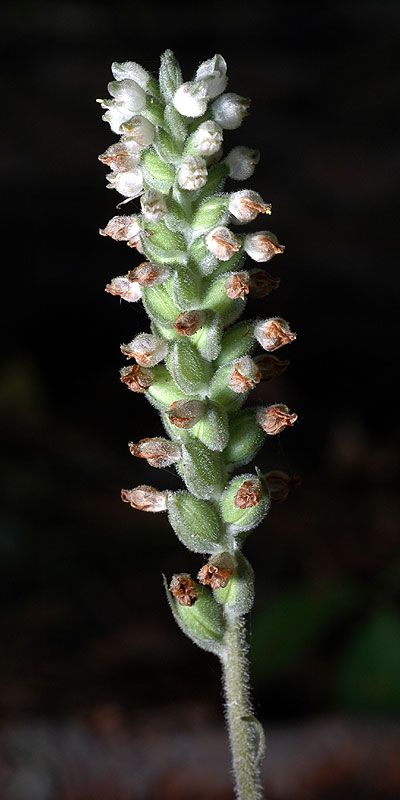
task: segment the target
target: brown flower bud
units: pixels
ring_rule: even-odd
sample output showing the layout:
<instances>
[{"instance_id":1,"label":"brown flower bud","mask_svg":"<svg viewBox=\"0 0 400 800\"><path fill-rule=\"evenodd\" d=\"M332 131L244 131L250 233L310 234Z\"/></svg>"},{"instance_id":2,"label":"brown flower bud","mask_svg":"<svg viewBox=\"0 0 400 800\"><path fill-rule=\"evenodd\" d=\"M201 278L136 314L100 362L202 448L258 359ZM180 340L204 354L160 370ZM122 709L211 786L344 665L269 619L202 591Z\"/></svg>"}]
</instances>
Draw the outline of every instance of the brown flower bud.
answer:
<instances>
[{"instance_id":1,"label":"brown flower bud","mask_svg":"<svg viewBox=\"0 0 400 800\"><path fill-rule=\"evenodd\" d=\"M290 360L280 360L273 355L265 354L254 357L254 361L261 372L261 380L270 380L281 375L286 370L290 364Z\"/></svg>"},{"instance_id":2,"label":"brown flower bud","mask_svg":"<svg viewBox=\"0 0 400 800\"><path fill-rule=\"evenodd\" d=\"M97 157L104 164L110 167L113 171L118 173L130 171L137 166L140 160L141 150L140 146L132 140L126 139L127 140L122 140L112 145L102 154Z\"/></svg>"},{"instance_id":3,"label":"brown flower bud","mask_svg":"<svg viewBox=\"0 0 400 800\"><path fill-rule=\"evenodd\" d=\"M242 393L248 391L256 386L261 379L261 372L253 360L248 356L244 356L234 363L232 372L228 384L231 390L237 393Z\"/></svg>"},{"instance_id":4,"label":"brown flower bud","mask_svg":"<svg viewBox=\"0 0 400 800\"><path fill-rule=\"evenodd\" d=\"M133 339L130 343L121 345L121 352L129 358L134 358L142 366L150 367L154 366L164 359L168 352L168 344L161 339L151 334L145 333L141 333Z\"/></svg>"},{"instance_id":5,"label":"brown flower bud","mask_svg":"<svg viewBox=\"0 0 400 800\"><path fill-rule=\"evenodd\" d=\"M291 477L282 471L278 470L274 470L267 473L264 477L270 493L271 499L276 502L282 502L286 500L291 490L301 484L300 476L296 473Z\"/></svg>"},{"instance_id":6,"label":"brown flower bud","mask_svg":"<svg viewBox=\"0 0 400 800\"><path fill-rule=\"evenodd\" d=\"M260 195L255 191L245 189L231 194L228 207L233 216L241 223L247 223L255 220L259 213L271 214L271 204L265 203Z\"/></svg>"},{"instance_id":7,"label":"brown flower bud","mask_svg":"<svg viewBox=\"0 0 400 800\"><path fill-rule=\"evenodd\" d=\"M176 599L179 604L183 606L191 606L197 601L197 590L194 581L188 573L174 574L170 583L170 589L171 593Z\"/></svg>"},{"instance_id":8,"label":"brown flower bud","mask_svg":"<svg viewBox=\"0 0 400 800\"><path fill-rule=\"evenodd\" d=\"M140 230L139 217L136 215L122 215L111 218L104 229L100 229L99 232L102 236L108 236L117 241L125 241L132 244L132 246L136 246L140 236Z\"/></svg>"},{"instance_id":9,"label":"brown flower bud","mask_svg":"<svg viewBox=\"0 0 400 800\"><path fill-rule=\"evenodd\" d=\"M276 405L272 405L266 408L260 408L257 412L257 421L265 432L270 435L275 435L283 431L285 427L293 426L299 416L295 413L290 413L289 408L283 404L278 404Z\"/></svg>"},{"instance_id":10,"label":"brown flower bud","mask_svg":"<svg viewBox=\"0 0 400 800\"><path fill-rule=\"evenodd\" d=\"M135 365L123 367L120 371L120 380L132 391L140 393L145 393L151 386L153 379L153 372L149 369L142 369L141 365L136 364Z\"/></svg>"},{"instance_id":11,"label":"brown flower bud","mask_svg":"<svg viewBox=\"0 0 400 800\"><path fill-rule=\"evenodd\" d=\"M169 275L169 268L159 264L147 262L142 262L142 263L129 272L127 276L130 280L135 281L141 286L145 286L145 287L158 285L164 282Z\"/></svg>"},{"instance_id":12,"label":"brown flower bud","mask_svg":"<svg viewBox=\"0 0 400 800\"><path fill-rule=\"evenodd\" d=\"M283 318L272 318L267 320L257 323L254 329L254 336L264 349L270 352L280 348L296 339L296 334L290 331L289 323L287 323Z\"/></svg>"},{"instance_id":13,"label":"brown flower bud","mask_svg":"<svg viewBox=\"0 0 400 800\"><path fill-rule=\"evenodd\" d=\"M149 512L160 512L166 510L166 504L167 492L160 491L148 485L141 485L131 490L125 489L121 489L121 497L122 501L130 504L134 509Z\"/></svg>"},{"instance_id":14,"label":"brown flower bud","mask_svg":"<svg viewBox=\"0 0 400 800\"><path fill-rule=\"evenodd\" d=\"M247 294L249 294L249 274L244 271L236 273L232 273L227 279L225 283L225 289L229 298L233 299L237 299L239 298L244 299Z\"/></svg>"},{"instance_id":15,"label":"brown flower bud","mask_svg":"<svg viewBox=\"0 0 400 800\"><path fill-rule=\"evenodd\" d=\"M191 400L181 400L173 402L168 413L168 417L171 423L177 427L185 429L190 428L197 424L203 416L205 412L205 404L201 401L195 399Z\"/></svg>"},{"instance_id":16,"label":"brown flower bud","mask_svg":"<svg viewBox=\"0 0 400 800\"><path fill-rule=\"evenodd\" d=\"M263 231L255 233L251 233L245 236L244 243L244 248L248 255L254 260L258 262L265 262L269 260L277 254L282 254L285 250L285 246L279 244L276 236L272 233L268 231Z\"/></svg>"},{"instance_id":17,"label":"brown flower bud","mask_svg":"<svg viewBox=\"0 0 400 800\"><path fill-rule=\"evenodd\" d=\"M262 495L262 489L261 482L257 479L249 479L244 481L240 488L236 493L234 499L234 506L241 509L253 508L251 507L257 506L261 499Z\"/></svg>"},{"instance_id":18,"label":"brown flower bud","mask_svg":"<svg viewBox=\"0 0 400 800\"><path fill-rule=\"evenodd\" d=\"M249 288L251 297L259 299L263 298L269 295L272 290L278 288L280 284L280 279L271 276L263 270L251 270L249 273Z\"/></svg>"},{"instance_id":19,"label":"brown flower bud","mask_svg":"<svg viewBox=\"0 0 400 800\"><path fill-rule=\"evenodd\" d=\"M181 453L179 445L169 440L164 439L160 437L142 439L137 443L130 442L128 445L131 454L137 457L146 459L151 466L158 468L167 467L179 461Z\"/></svg>"},{"instance_id":20,"label":"brown flower bud","mask_svg":"<svg viewBox=\"0 0 400 800\"><path fill-rule=\"evenodd\" d=\"M210 586L213 589L224 588L235 569L235 561L229 553L220 553L210 559L200 570L197 577L201 584Z\"/></svg>"},{"instance_id":21,"label":"brown flower bud","mask_svg":"<svg viewBox=\"0 0 400 800\"><path fill-rule=\"evenodd\" d=\"M192 311L182 312L178 317L173 326L178 333L183 336L192 336L202 327L205 321L206 315L203 310L194 310Z\"/></svg>"},{"instance_id":22,"label":"brown flower bud","mask_svg":"<svg viewBox=\"0 0 400 800\"><path fill-rule=\"evenodd\" d=\"M208 250L219 260L226 261L230 259L234 254L240 250L241 246L241 240L228 228L224 226L219 226L209 232L206 238L206 245Z\"/></svg>"}]
</instances>

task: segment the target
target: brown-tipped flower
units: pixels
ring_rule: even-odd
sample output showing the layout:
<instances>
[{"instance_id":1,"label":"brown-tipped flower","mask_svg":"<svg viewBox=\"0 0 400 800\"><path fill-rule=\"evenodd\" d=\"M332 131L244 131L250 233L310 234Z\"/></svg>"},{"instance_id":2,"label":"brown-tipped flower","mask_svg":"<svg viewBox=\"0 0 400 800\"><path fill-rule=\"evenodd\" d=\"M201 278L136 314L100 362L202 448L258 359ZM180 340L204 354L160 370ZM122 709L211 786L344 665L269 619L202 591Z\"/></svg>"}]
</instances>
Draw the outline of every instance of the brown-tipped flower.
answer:
<instances>
[{"instance_id":1,"label":"brown-tipped flower","mask_svg":"<svg viewBox=\"0 0 400 800\"><path fill-rule=\"evenodd\" d=\"M145 333L141 333L133 339L130 343L121 345L121 352L129 358L134 358L142 366L151 367L156 365L166 357L168 350L168 344L163 340L151 334Z\"/></svg>"},{"instance_id":2,"label":"brown-tipped flower","mask_svg":"<svg viewBox=\"0 0 400 800\"><path fill-rule=\"evenodd\" d=\"M141 298L142 294L139 284L128 276L119 276L111 280L111 283L106 285L105 290L107 292L114 296L118 296L122 299L128 302L136 302Z\"/></svg>"},{"instance_id":3,"label":"brown-tipped flower","mask_svg":"<svg viewBox=\"0 0 400 800\"><path fill-rule=\"evenodd\" d=\"M133 281L137 282L141 286L145 287L158 285L164 282L169 277L169 271L168 267L159 264L148 262L143 262L132 270L128 272L128 278Z\"/></svg>"},{"instance_id":4,"label":"brown-tipped flower","mask_svg":"<svg viewBox=\"0 0 400 800\"><path fill-rule=\"evenodd\" d=\"M153 374L151 369L143 369L140 365L136 364L135 365L123 367L120 371L120 380L132 391L139 393L145 393L151 386L153 379Z\"/></svg>"},{"instance_id":5,"label":"brown-tipped flower","mask_svg":"<svg viewBox=\"0 0 400 800\"><path fill-rule=\"evenodd\" d=\"M228 261L234 254L240 250L241 246L241 240L228 228L224 226L219 226L209 232L206 238L206 245L208 250L218 259L222 261Z\"/></svg>"},{"instance_id":6,"label":"brown-tipped flower","mask_svg":"<svg viewBox=\"0 0 400 800\"><path fill-rule=\"evenodd\" d=\"M261 196L256 191L245 189L230 195L228 208L239 223L247 223L255 220L259 213L271 214L271 204L265 203Z\"/></svg>"},{"instance_id":7,"label":"brown-tipped flower","mask_svg":"<svg viewBox=\"0 0 400 800\"><path fill-rule=\"evenodd\" d=\"M122 215L111 218L104 229L100 229L99 232L102 236L108 236L117 241L125 241L129 243L133 246L136 246L140 236L140 230L139 217L136 215Z\"/></svg>"},{"instance_id":8,"label":"brown-tipped flower","mask_svg":"<svg viewBox=\"0 0 400 800\"><path fill-rule=\"evenodd\" d=\"M270 352L280 348L296 339L296 334L291 331L288 322L281 318L271 318L257 323L254 329L254 336L264 349Z\"/></svg>"},{"instance_id":9,"label":"brown-tipped flower","mask_svg":"<svg viewBox=\"0 0 400 800\"><path fill-rule=\"evenodd\" d=\"M181 313L173 325L176 331L182 336L193 336L203 325L207 314L202 310L194 310Z\"/></svg>"},{"instance_id":10,"label":"brown-tipped flower","mask_svg":"<svg viewBox=\"0 0 400 800\"><path fill-rule=\"evenodd\" d=\"M246 236L244 240L244 248L246 252L251 258L257 262L264 262L269 261L272 257L285 251L285 246L279 244L277 237L272 233L268 231L262 231L255 233L251 233Z\"/></svg>"},{"instance_id":11,"label":"brown-tipped flower","mask_svg":"<svg viewBox=\"0 0 400 800\"><path fill-rule=\"evenodd\" d=\"M263 270L251 270L249 273L249 288L251 297L258 299L264 298L269 295L271 291L278 288L280 284L280 279L271 276Z\"/></svg>"},{"instance_id":12,"label":"brown-tipped flower","mask_svg":"<svg viewBox=\"0 0 400 800\"><path fill-rule=\"evenodd\" d=\"M262 488L261 483L257 478L245 480L236 493L234 499L234 504L236 508L245 509L251 508L258 505L262 496Z\"/></svg>"},{"instance_id":13,"label":"brown-tipped flower","mask_svg":"<svg viewBox=\"0 0 400 800\"><path fill-rule=\"evenodd\" d=\"M271 499L276 502L282 502L286 500L291 490L301 484L300 476L296 473L291 477L284 472L279 470L275 470L267 473L264 477L270 493Z\"/></svg>"},{"instance_id":14,"label":"brown-tipped flower","mask_svg":"<svg viewBox=\"0 0 400 800\"><path fill-rule=\"evenodd\" d=\"M270 435L275 435L279 433L289 426L293 426L298 418L297 413L291 413L286 405L282 404L278 404L276 405L272 405L266 408L260 408L257 412L257 421L265 432Z\"/></svg>"},{"instance_id":15,"label":"brown-tipped flower","mask_svg":"<svg viewBox=\"0 0 400 800\"><path fill-rule=\"evenodd\" d=\"M170 583L170 589L171 593L176 599L179 604L183 606L192 606L196 601L198 596L196 587L194 581L188 573L174 574Z\"/></svg>"},{"instance_id":16,"label":"brown-tipped flower","mask_svg":"<svg viewBox=\"0 0 400 800\"><path fill-rule=\"evenodd\" d=\"M235 562L232 556L228 553L220 553L210 559L200 570L197 577L201 584L210 586L213 590L217 589L224 588L235 570Z\"/></svg>"},{"instance_id":17,"label":"brown-tipped flower","mask_svg":"<svg viewBox=\"0 0 400 800\"><path fill-rule=\"evenodd\" d=\"M227 279L225 283L225 289L229 298L233 299L237 299L239 298L244 299L247 294L249 294L249 274L243 270L242 272L232 273Z\"/></svg>"},{"instance_id":18,"label":"brown-tipped flower","mask_svg":"<svg viewBox=\"0 0 400 800\"><path fill-rule=\"evenodd\" d=\"M242 393L254 388L261 381L261 371L250 356L244 356L235 362L234 361L232 372L228 384L231 390L237 393Z\"/></svg>"},{"instance_id":19,"label":"brown-tipped flower","mask_svg":"<svg viewBox=\"0 0 400 800\"><path fill-rule=\"evenodd\" d=\"M142 151L139 145L131 139L124 139L112 145L102 154L98 156L99 160L104 164L108 166L115 172L121 173L129 171L138 165Z\"/></svg>"},{"instance_id":20,"label":"brown-tipped flower","mask_svg":"<svg viewBox=\"0 0 400 800\"><path fill-rule=\"evenodd\" d=\"M138 443L131 442L128 444L131 454L137 457L146 459L149 465L158 468L167 467L179 461L181 454L179 445L169 440L159 437L141 439Z\"/></svg>"},{"instance_id":21,"label":"brown-tipped flower","mask_svg":"<svg viewBox=\"0 0 400 800\"><path fill-rule=\"evenodd\" d=\"M280 360L274 356L269 354L262 354L254 357L254 361L261 372L261 380L270 380L281 375L287 369L290 364L290 360Z\"/></svg>"},{"instance_id":22,"label":"brown-tipped flower","mask_svg":"<svg viewBox=\"0 0 400 800\"><path fill-rule=\"evenodd\" d=\"M133 509L149 512L160 512L166 510L167 491L160 491L151 486L145 485L141 485L131 490L125 489L121 489L121 497L122 501L130 504Z\"/></svg>"},{"instance_id":23,"label":"brown-tipped flower","mask_svg":"<svg viewBox=\"0 0 400 800\"><path fill-rule=\"evenodd\" d=\"M181 400L173 402L169 409L168 416L171 423L177 427L185 429L190 428L197 424L204 415L206 406L203 402L195 399L190 400Z\"/></svg>"}]
</instances>

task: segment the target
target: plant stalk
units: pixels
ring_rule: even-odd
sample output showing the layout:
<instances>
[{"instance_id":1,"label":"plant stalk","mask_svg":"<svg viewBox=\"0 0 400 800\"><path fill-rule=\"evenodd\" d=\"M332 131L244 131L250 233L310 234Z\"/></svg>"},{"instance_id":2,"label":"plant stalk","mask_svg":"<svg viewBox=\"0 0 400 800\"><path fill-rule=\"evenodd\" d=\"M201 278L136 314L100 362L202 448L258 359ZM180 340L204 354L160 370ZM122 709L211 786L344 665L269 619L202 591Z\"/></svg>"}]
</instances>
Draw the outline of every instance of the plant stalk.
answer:
<instances>
[{"instance_id":1,"label":"plant stalk","mask_svg":"<svg viewBox=\"0 0 400 800\"><path fill-rule=\"evenodd\" d=\"M249 693L249 681L247 653L247 645L245 635L245 617L236 615L230 608L225 608L226 631L224 638L225 652L222 659L226 707L226 714L231 748L236 790L238 800L262 800L263 796L260 777L260 771L257 761L257 748L255 730L252 721L252 711Z\"/></svg>"}]
</instances>

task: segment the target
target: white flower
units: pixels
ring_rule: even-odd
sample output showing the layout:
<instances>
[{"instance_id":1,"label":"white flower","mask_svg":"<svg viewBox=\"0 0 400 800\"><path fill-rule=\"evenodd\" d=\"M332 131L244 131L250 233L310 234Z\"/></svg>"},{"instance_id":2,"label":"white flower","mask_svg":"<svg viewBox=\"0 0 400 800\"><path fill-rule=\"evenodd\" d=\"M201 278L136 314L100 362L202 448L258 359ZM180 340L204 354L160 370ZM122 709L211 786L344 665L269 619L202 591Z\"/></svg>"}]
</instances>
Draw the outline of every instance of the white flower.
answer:
<instances>
[{"instance_id":1,"label":"white flower","mask_svg":"<svg viewBox=\"0 0 400 800\"><path fill-rule=\"evenodd\" d=\"M106 113L102 116L102 120L108 123L112 131L117 134L122 133L122 124L126 122L133 113L128 109L127 109L123 103L116 103L113 101L101 101L102 108L107 108Z\"/></svg>"},{"instance_id":2,"label":"white flower","mask_svg":"<svg viewBox=\"0 0 400 800\"><path fill-rule=\"evenodd\" d=\"M151 122L141 115L135 115L121 125L122 129L129 138L137 142L140 147L145 148L151 145L154 139L155 133L155 127Z\"/></svg>"},{"instance_id":3,"label":"white flower","mask_svg":"<svg viewBox=\"0 0 400 800\"><path fill-rule=\"evenodd\" d=\"M281 318L272 318L258 322L255 326L254 331L254 335L257 340L266 351L271 352L285 345L290 343L296 339L296 334L291 331L288 322Z\"/></svg>"},{"instance_id":4,"label":"white flower","mask_svg":"<svg viewBox=\"0 0 400 800\"><path fill-rule=\"evenodd\" d=\"M164 195L158 191L150 189L148 190L142 195L140 200L142 213L145 221L155 223L159 221L164 216L167 211L166 199Z\"/></svg>"},{"instance_id":5,"label":"white flower","mask_svg":"<svg viewBox=\"0 0 400 800\"><path fill-rule=\"evenodd\" d=\"M236 393L242 393L248 391L256 386L261 381L261 372L251 357L247 356L244 356L233 363L232 371L228 383L229 388Z\"/></svg>"},{"instance_id":6,"label":"white flower","mask_svg":"<svg viewBox=\"0 0 400 800\"><path fill-rule=\"evenodd\" d=\"M146 89L150 76L149 74L142 66L135 62L128 61L123 63L113 62L111 66L111 70L114 77L118 82L124 79L129 79L135 81L141 88Z\"/></svg>"},{"instance_id":7,"label":"white flower","mask_svg":"<svg viewBox=\"0 0 400 800\"><path fill-rule=\"evenodd\" d=\"M136 81L128 79L124 79L120 81L113 81L108 84L107 88L111 96L119 103L123 103L125 107L131 111L130 117L135 112L140 112L145 108L146 102L146 94Z\"/></svg>"},{"instance_id":8,"label":"white flower","mask_svg":"<svg viewBox=\"0 0 400 800\"><path fill-rule=\"evenodd\" d=\"M199 82L188 82L181 85L176 92L173 99L173 105L181 115L191 117L199 117L203 115L207 109L207 102L208 98L207 91L207 86L204 80Z\"/></svg>"},{"instance_id":9,"label":"white flower","mask_svg":"<svg viewBox=\"0 0 400 800\"><path fill-rule=\"evenodd\" d=\"M202 156L208 157L219 152L223 139L223 131L220 125L211 119L200 124L193 135L193 145L198 153Z\"/></svg>"},{"instance_id":10,"label":"white flower","mask_svg":"<svg viewBox=\"0 0 400 800\"><path fill-rule=\"evenodd\" d=\"M228 207L235 220L241 223L247 223L253 221L259 213L271 214L271 205L264 202L261 196L255 191L246 189L231 194L230 197Z\"/></svg>"},{"instance_id":11,"label":"white flower","mask_svg":"<svg viewBox=\"0 0 400 800\"><path fill-rule=\"evenodd\" d=\"M260 156L259 151L253 150L244 146L237 146L231 150L224 162L228 165L229 171L229 176L236 180L246 180L251 177L255 169L255 165L259 162Z\"/></svg>"},{"instance_id":12,"label":"white flower","mask_svg":"<svg viewBox=\"0 0 400 800\"><path fill-rule=\"evenodd\" d=\"M220 54L216 54L210 59L201 63L197 70L195 78L196 81L204 80L207 85L207 96L212 99L223 93L227 85L227 77L226 75L227 65L224 59Z\"/></svg>"},{"instance_id":13,"label":"white flower","mask_svg":"<svg viewBox=\"0 0 400 800\"><path fill-rule=\"evenodd\" d=\"M131 280L126 276L119 276L112 279L111 283L105 287L105 291L115 296L118 296L128 302L137 302L142 296L140 285L136 282Z\"/></svg>"},{"instance_id":14,"label":"white flower","mask_svg":"<svg viewBox=\"0 0 400 800\"><path fill-rule=\"evenodd\" d=\"M112 145L102 154L98 156L99 160L111 168L114 172L126 172L137 166L140 160L141 152L140 146L133 140L124 137L124 139Z\"/></svg>"},{"instance_id":15,"label":"white flower","mask_svg":"<svg viewBox=\"0 0 400 800\"><path fill-rule=\"evenodd\" d=\"M108 181L107 188L111 189L115 189L122 195L126 197L133 198L138 197L143 191L143 182L142 171L140 167L136 167L128 172L110 173L107 176Z\"/></svg>"},{"instance_id":16,"label":"white flower","mask_svg":"<svg viewBox=\"0 0 400 800\"><path fill-rule=\"evenodd\" d=\"M234 253L239 251L241 246L241 242L230 229L224 226L219 226L210 231L206 238L206 245L208 250L221 261L228 261L234 254Z\"/></svg>"},{"instance_id":17,"label":"white flower","mask_svg":"<svg viewBox=\"0 0 400 800\"><path fill-rule=\"evenodd\" d=\"M195 190L200 188L206 184L208 175L206 161L200 156L189 156L182 160L178 176L178 183L181 188L189 190Z\"/></svg>"},{"instance_id":18,"label":"white flower","mask_svg":"<svg viewBox=\"0 0 400 800\"><path fill-rule=\"evenodd\" d=\"M247 114L250 103L250 99L242 97L234 93L225 93L216 99L211 106L214 120L220 124L222 128L231 130L236 129L240 126L244 118Z\"/></svg>"},{"instance_id":19,"label":"white flower","mask_svg":"<svg viewBox=\"0 0 400 800\"><path fill-rule=\"evenodd\" d=\"M115 216L110 219L105 228L99 231L102 236L108 236L117 241L124 241L134 243L138 239L141 230L139 222L139 217L136 215L122 215L120 216Z\"/></svg>"},{"instance_id":20,"label":"white flower","mask_svg":"<svg viewBox=\"0 0 400 800\"><path fill-rule=\"evenodd\" d=\"M260 232L249 234L244 238L244 249L251 258L257 262L264 262L268 261L277 254L283 253L285 249L284 245L280 245L275 235L268 231L260 231Z\"/></svg>"},{"instance_id":21,"label":"white flower","mask_svg":"<svg viewBox=\"0 0 400 800\"><path fill-rule=\"evenodd\" d=\"M168 352L168 344L163 340L149 333L141 333L134 338L130 343L121 345L121 352L129 358L135 358L136 362L141 366L148 367L153 367L165 358Z\"/></svg>"}]
</instances>

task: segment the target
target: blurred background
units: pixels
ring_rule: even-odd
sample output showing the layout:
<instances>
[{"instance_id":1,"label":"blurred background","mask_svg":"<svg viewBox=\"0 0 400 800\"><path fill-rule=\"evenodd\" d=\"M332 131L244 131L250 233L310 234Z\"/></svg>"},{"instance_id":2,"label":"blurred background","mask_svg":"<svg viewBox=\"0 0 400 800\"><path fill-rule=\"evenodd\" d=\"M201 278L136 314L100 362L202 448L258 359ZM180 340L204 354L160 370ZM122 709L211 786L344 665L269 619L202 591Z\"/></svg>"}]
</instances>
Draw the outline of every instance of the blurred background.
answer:
<instances>
[{"instance_id":1,"label":"blurred background","mask_svg":"<svg viewBox=\"0 0 400 800\"><path fill-rule=\"evenodd\" d=\"M230 800L229 752L223 728L219 666L214 657L198 650L176 629L163 595L160 572L197 571L203 560L182 548L163 516L136 512L120 502L120 489L143 483L175 489L181 485L173 469L156 471L129 456L127 441L163 433L156 412L119 383L120 345L149 326L143 310L104 293L105 283L141 262L138 253L98 235L122 198L105 189L105 169L96 159L115 139L94 100L105 93L112 61L134 60L156 73L161 51L171 47L181 62L185 80L190 80L200 62L220 51L228 61L229 90L252 98L252 112L238 131L226 132L226 148L240 144L260 148L262 158L249 185L274 205L270 226L287 248L284 257L271 262L270 274L281 276L281 288L265 300L249 303L248 316L284 316L299 336L287 351L292 365L283 377L255 389L252 399L262 403L284 402L300 415L295 427L270 440L256 460L260 469L301 473L302 484L247 541L246 554L256 569L256 598L249 635L256 712L265 725L268 745L264 774L268 800L339 800L400 797L400 676L399 423L394 395L399 277L396 252L400 163L396 109L399 90L400 5L395 0L326 2L314 9L277 0L261 3L197 3L187 6L118 0L113 3L15 0L2 10L3 93L2 178L3 187L4 353L0 369L2 452L0 559L0 800ZM132 214L140 207L136 200L126 210Z\"/></svg>"}]
</instances>

